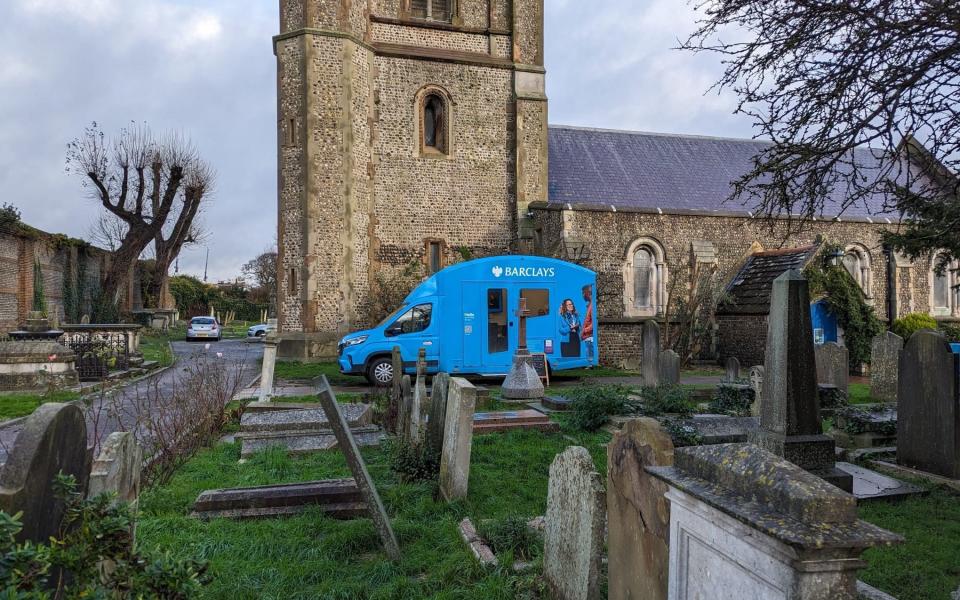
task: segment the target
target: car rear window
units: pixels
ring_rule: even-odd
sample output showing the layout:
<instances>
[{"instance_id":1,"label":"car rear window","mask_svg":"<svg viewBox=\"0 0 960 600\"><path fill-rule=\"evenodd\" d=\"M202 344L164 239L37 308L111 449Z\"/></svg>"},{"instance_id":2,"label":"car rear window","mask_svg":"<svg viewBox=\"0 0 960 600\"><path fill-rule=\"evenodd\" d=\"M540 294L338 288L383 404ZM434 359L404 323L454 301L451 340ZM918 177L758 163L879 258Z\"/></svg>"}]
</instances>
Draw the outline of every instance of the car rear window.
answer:
<instances>
[{"instance_id":1,"label":"car rear window","mask_svg":"<svg viewBox=\"0 0 960 600\"><path fill-rule=\"evenodd\" d=\"M191 323L199 325L211 325L215 324L215 319L207 317L209 318L196 318L192 319Z\"/></svg>"}]
</instances>

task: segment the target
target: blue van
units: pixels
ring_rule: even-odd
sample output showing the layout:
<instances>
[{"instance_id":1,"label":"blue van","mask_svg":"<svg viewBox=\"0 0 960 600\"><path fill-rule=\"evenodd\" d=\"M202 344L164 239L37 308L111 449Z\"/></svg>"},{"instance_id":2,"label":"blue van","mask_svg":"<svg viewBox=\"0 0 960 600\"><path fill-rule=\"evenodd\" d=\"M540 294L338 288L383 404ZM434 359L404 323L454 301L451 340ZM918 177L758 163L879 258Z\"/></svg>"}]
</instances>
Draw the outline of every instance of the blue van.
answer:
<instances>
[{"instance_id":1,"label":"blue van","mask_svg":"<svg viewBox=\"0 0 960 600\"><path fill-rule=\"evenodd\" d=\"M559 370L597 365L597 341L596 274L591 270L560 260L534 256L511 255L482 258L452 265L438 272L415 288L406 298L401 306L374 328L353 333L343 338L338 345L339 369L346 374L364 375L376 385L390 384L393 376L391 353L394 346L400 347L406 373L414 373L419 348L426 347L428 372L495 376L507 374L518 346L519 325L517 314L521 297L527 300L527 346L531 353L544 353L549 369Z\"/></svg>"}]
</instances>

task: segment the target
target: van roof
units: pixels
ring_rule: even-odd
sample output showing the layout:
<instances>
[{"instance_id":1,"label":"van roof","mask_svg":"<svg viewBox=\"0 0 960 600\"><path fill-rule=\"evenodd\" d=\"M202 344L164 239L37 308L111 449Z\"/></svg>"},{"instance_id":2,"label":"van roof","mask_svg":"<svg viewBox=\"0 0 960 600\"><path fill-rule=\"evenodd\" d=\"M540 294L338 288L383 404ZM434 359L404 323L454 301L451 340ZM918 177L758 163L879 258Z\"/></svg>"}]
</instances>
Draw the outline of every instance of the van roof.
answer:
<instances>
[{"instance_id":1,"label":"van roof","mask_svg":"<svg viewBox=\"0 0 960 600\"><path fill-rule=\"evenodd\" d=\"M595 272L577 264L558 259L532 255L498 255L461 262L448 266L428 278L411 291L405 299L405 304L409 304L419 298L437 295L440 281L445 278L451 278L463 271L473 269L482 271L486 268L492 269L496 267L521 266L525 263L530 263L538 266L551 267L572 271L577 271L596 277Z\"/></svg>"}]
</instances>

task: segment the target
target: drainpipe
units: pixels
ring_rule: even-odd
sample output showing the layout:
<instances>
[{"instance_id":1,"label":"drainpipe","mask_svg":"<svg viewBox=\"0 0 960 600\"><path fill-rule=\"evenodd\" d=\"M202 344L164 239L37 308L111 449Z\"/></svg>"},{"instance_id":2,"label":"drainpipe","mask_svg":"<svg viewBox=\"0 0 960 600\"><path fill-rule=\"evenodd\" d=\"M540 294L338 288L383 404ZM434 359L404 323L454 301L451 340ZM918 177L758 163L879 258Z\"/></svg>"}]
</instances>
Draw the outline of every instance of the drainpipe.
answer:
<instances>
[{"instance_id":1,"label":"drainpipe","mask_svg":"<svg viewBox=\"0 0 960 600\"><path fill-rule=\"evenodd\" d=\"M893 322L897 317L898 311L897 284L896 280L897 274L897 270L894 250L887 244L883 244L883 252L887 260L887 300L888 326L893 324Z\"/></svg>"}]
</instances>

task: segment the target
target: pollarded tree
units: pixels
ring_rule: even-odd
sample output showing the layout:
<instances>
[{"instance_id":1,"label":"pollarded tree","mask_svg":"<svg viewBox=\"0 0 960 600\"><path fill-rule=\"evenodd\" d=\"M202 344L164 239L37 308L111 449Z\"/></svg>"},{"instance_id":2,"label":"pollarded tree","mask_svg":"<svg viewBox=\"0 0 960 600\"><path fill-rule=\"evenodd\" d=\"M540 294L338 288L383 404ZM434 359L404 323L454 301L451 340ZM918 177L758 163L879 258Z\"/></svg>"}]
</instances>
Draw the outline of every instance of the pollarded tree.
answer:
<instances>
[{"instance_id":1,"label":"pollarded tree","mask_svg":"<svg viewBox=\"0 0 960 600\"><path fill-rule=\"evenodd\" d=\"M753 117L759 136L774 142L755 157L753 169L735 182L733 196L767 218L789 218L796 227L823 213L830 193L843 193L842 212L872 196L882 195L886 209L906 217L898 231L885 234L886 241L912 257L943 248L942 264L960 256L960 181L956 178L960 157L960 2L941 0L705 0L697 7L704 15L696 32L681 46L687 50L717 52L724 60L725 72L715 87L735 91L740 101L736 111Z\"/></svg>"},{"instance_id":2,"label":"pollarded tree","mask_svg":"<svg viewBox=\"0 0 960 600\"><path fill-rule=\"evenodd\" d=\"M82 175L85 186L109 214L122 222L122 238L112 253L112 258L101 285L101 312L112 312L118 303L120 293L131 269L149 244L168 227L168 231L176 231L183 214L187 223L179 227L188 229L197 212L192 207L210 191L210 170L191 143L179 135L170 134L157 138L145 125L133 125L122 130L110 141L94 122L82 135L67 146L67 171Z\"/></svg>"}]
</instances>

